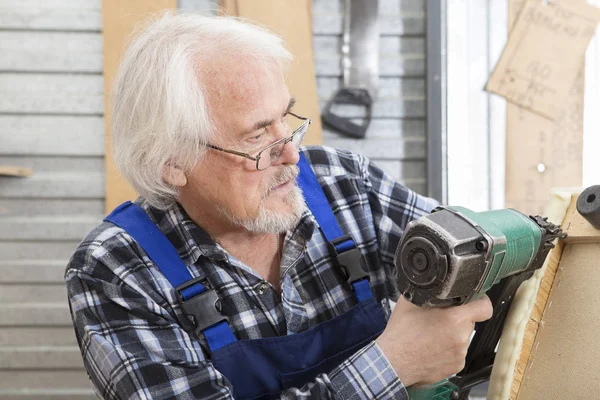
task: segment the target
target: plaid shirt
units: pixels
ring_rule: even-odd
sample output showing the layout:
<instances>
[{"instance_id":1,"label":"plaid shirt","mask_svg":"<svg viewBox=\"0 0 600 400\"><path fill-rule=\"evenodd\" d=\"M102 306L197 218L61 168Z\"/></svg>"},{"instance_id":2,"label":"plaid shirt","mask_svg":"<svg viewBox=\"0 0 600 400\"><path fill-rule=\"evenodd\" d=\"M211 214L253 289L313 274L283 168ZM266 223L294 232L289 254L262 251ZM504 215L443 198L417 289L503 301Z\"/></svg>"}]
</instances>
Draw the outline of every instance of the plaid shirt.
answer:
<instances>
[{"instance_id":1,"label":"plaid shirt","mask_svg":"<svg viewBox=\"0 0 600 400\"><path fill-rule=\"evenodd\" d=\"M139 246L125 231L109 223L102 223L82 241L69 263L65 276L75 330L86 368L99 396L106 399L161 399L232 398L232 387L225 377L213 367L205 340L191 335L192 328L182 312L176 291ZM170 240L193 276L204 276L216 290L233 331L240 340L287 335L304 331L347 311L357 304L352 289L331 259L327 244L310 210L305 211L297 227L286 235L281 270L281 296L267 282L217 244L176 205L164 212L152 208L141 198L137 202ZM372 291L389 319L391 302L398 299L394 276L393 257L404 228L409 221L430 212L438 203L419 195L394 181L381 170L360 155L321 147L310 147L302 150L314 169L343 232L352 235L368 266ZM286 390L280 397L287 399L306 398L342 398L346 399L407 398L406 391L391 365L375 342L371 342L333 370L300 387Z\"/></svg>"}]
</instances>

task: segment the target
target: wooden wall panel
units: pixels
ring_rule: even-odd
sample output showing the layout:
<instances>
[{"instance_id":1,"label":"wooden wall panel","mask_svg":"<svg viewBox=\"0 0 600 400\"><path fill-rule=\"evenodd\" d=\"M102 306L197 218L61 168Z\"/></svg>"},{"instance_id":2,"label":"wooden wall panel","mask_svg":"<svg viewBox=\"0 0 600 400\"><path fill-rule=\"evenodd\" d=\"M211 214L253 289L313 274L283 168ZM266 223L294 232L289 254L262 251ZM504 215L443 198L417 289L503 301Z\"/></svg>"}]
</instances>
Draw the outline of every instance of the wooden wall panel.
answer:
<instances>
[{"instance_id":1,"label":"wooden wall panel","mask_svg":"<svg viewBox=\"0 0 600 400\"><path fill-rule=\"evenodd\" d=\"M0 0L0 27L7 29L23 30L66 31L90 31L101 32L101 0Z\"/></svg>"},{"instance_id":2,"label":"wooden wall panel","mask_svg":"<svg viewBox=\"0 0 600 400\"><path fill-rule=\"evenodd\" d=\"M0 283L16 284L29 283L35 284L38 283L53 283L63 285L64 281L64 273L65 267L64 262L55 260L25 260L23 261L15 260L0 265ZM64 337L69 338L71 344L75 344L73 333L70 329ZM3 345L3 337L10 335L0 330L0 345ZM26 333L35 333L25 328L13 328L22 330ZM28 339L22 339L26 342ZM27 338L26 334L23 338Z\"/></svg>"},{"instance_id":3,"label":"wooden wall panel","mask_svg":"<svg viewBox=\"0 0 600 400\"><path fill-rule=\"evenodd\" d=\"M25 31L0 31L0 70L11 71L44 71L102 73L102 37L96 32L47 32Z\"/></svg>"},{"instance_id":4,"label":"wooden wall panel","mask_svg":"<svg viewBox=\"0 0 600 400\"><path fill-rule=\"evenodd\" d=\"M0 177L0 324L0 399L51 399L90 400L96 398L83 368L80 353L75 340L64 287L64 268L77 245L90 230L101 221L104 211L104 90L102 69L101 0L0 0L0 164L25 166L33 169L33 174L25 178Z\"/></svg>"},{"instance_id":5,"label":"wooden wall panel","mask_svg":"<svg viewBox=\"0 0 600 400\"><path fill-rule=\"evenodd\" d=\"M46 156L51 155L76 156L104 156L104 121L102 115L88 116L60 115L0 115L0 142L2 146L1 154L12 155Z\"/></svg>"},{"instance_id":6,"label":"wooden wall panel","mask_svg":"<svg viewBox=\"0 0 600 400\"><path fill-rule=\"evenodd\" d=\"M38 400L45 398L51 398L55 400L96 399L97 397L91 397L82 393L74 393L73 388L89 387L89 378L78 370L53 371L47 370L24 371L10 370L2 370L0 373L0 390L10 391L15 387L26 387L33 392L30 398ZM28 398L24 396L14 397L12 399L23 398ZM60 393L59 390L63 390L63 396L59 397ZM44 394L39 392L45 391Z\"/></svg>"},{"instance_id":7,"label":"wooden wall panel","mask_svg":"<svg viewBox=\"0 0 600 400\"><path fill-rule=\"evenodd\" d=\"M103 85L102 76L98 74L90 75L84 74L78 75L38 73L26 74L15 72L5 72L0 75L0 113L21 114L34 114L101 115L104 111Z\"/></svg>"}]
</instances>

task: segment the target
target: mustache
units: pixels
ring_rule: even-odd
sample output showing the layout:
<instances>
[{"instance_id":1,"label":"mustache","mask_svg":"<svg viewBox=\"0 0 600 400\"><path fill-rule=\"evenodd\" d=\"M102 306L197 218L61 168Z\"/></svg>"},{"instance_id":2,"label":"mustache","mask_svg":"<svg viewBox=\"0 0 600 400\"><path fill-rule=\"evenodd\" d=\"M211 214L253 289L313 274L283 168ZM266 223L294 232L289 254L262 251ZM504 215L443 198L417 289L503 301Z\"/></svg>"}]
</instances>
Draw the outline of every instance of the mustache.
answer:
<instances>
[{"instance_id":1,"label":"mustache","mask_svg":"<svg viewBox=\"0 0 600 400\"><path fill-rule=\"evenodd\" d=\"M287 165L289 166L284 166L282 170L276 175L266 191L265 196L274 188L291 180L295 180L299 174L299 167L295 165Z\"/></svg>"}]
</instances>

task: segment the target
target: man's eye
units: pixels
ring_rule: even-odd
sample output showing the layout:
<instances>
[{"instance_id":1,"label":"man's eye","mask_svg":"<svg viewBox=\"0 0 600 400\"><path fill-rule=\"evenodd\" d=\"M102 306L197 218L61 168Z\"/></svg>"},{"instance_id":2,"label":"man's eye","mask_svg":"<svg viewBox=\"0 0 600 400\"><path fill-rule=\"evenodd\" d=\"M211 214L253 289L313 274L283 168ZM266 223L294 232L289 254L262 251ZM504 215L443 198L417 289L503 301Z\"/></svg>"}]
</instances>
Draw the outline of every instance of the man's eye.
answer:
<instances>
[{"instance_id":1,"label":"man's eye","mask_svg":"<svg viewBox=\"0 0 600 400\"><path fill-rule=\"evenodd\" d=\"M252 143L256 143L259 142L264 139L265 133L266 133L265 131L261 132L261 133L254 136L248 138L248 141Z\"/></svg>"}]
</instances>

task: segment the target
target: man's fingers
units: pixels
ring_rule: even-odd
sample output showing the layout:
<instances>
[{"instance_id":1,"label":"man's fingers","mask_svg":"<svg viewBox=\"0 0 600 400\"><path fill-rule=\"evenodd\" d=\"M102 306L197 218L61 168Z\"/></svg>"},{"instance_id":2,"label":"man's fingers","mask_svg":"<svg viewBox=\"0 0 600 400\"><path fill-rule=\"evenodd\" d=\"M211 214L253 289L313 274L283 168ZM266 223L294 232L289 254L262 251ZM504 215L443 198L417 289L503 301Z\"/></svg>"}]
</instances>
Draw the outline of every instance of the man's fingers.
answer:
<instances>
[{"instance_id":1,"label":"man's fingers","mask_svg":"<svg viewBox=\"0 0 600 400\"><path fill-rule=\"evenodd\" d=\"M415 308L420 308L407 300L402 296L400 296L398 300L394 309L394 310L399 309L403 310L404 311L415 310Z\"/></svg>"},{"instance_id":2,"label":"man's fingers","mask_svg":"<svg viewBox=\"0 0 600 400\"><path fill-rule=\"evenodd\" d=\"M487 320L491 318L493 314L493 307L489 298L486 294L483 297L477 300L463 306L465 310L469 315L470 320L473 322L482 322Z\"/></svg>"},{"instance_id":3,"label":"man's fingers","mask_svg":"<svg viewBox=\"0 0 600 400\"><path fill-rule=\"evenodd\" d=\"M464 319L474 322L480 322L485 321L491 318L493 314L493 309L489 296L485 295L483 297L467 304L458 307L463 312ZM405 300L401 295L396 305L394 311L400 314L405 312L414 311L421 308ZM398 309L402 311L397 311Z\"/></svg>"}]
</instances>

